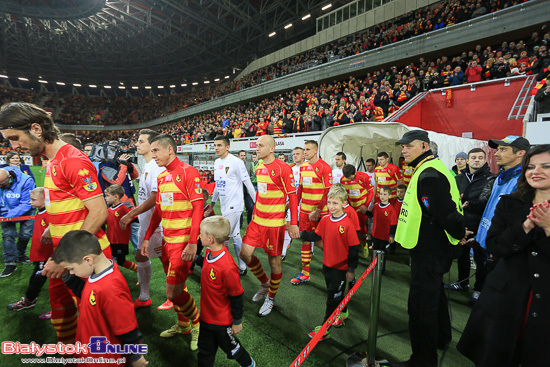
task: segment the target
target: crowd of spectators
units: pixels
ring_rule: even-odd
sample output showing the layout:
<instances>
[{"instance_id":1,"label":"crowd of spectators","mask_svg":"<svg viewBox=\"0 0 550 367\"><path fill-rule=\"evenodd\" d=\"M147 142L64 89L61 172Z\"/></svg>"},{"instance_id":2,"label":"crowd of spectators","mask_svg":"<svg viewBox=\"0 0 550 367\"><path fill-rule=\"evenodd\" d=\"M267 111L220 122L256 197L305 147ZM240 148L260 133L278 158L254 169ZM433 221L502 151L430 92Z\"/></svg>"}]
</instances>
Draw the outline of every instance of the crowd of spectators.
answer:
<instances>
[{"instance_id":1,"label":"crowd of spectators","mask_svg":"<svg viewBox=\"0 0 550 367\"><path fill-rule=\"evenodd\" d=\"M499 78L519 73L535 73L540 80L545 74L544 70L550 63L547 51L547 45L550 40L550 32L541 37L536 32L529 39L503 43L499 45L483 47L478 44L473 50L450 57L445 56L429 61L422 58L402 68L392 67L387 70L381 69L360 78L350 77L349 79L288 92L259 101L228 107L222 110L189 117L154 127L159 131L173 135L180 144L211 140L218 135L226 135L229 139L261 135L267 133L280 136L287 133L314 131L321 131L328 127L361 121L380 121L419 93L436 88ZM95 133L88 138L92 140L102 137L101 133Z\"/></svg>"},{"instance_id":2,"label":"crowd of spectators","mask_svg":"<svg viewBox=\"0 0 550 367\"><path fill-rule=\"evenodd\" d=\"M105 97L65 95L53 95L43 105L54 109L56 121L62 124L94 124L107 125L140 123L164 116L188 107L286 75L317 65L353 55L436 30L517 4L523 1L466 0L455 1L447 0L407 13L389 21L380 23L367 29L286 59L269 66L261 68L230 82L213 83L195 90L172 94L163 94L153 97ZM454 80L455 85L460 80Z\"/></svg>"}]
</instances>

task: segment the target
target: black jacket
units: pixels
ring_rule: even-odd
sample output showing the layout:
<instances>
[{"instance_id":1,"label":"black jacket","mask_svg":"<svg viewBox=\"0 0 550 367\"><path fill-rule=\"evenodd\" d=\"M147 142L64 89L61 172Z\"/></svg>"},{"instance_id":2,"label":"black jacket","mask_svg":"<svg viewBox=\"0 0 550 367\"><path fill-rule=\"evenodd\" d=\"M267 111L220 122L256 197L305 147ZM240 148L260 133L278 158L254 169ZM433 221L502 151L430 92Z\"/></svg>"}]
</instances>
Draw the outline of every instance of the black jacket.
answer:
<instances>
[{"instance_id":1,"label":"black jacket","mask_svg":"<svg viewBox=\"0 0 550 367\"><path fill-rule=\"evenodd\" d=\"M548 330L550 323L550 240L541 228L536 227L527 234L523 231L522 225L530 211L533 197L521 198L518 193L502 196L497 206L487 237L487 249L499 258L494 270L489 274L480 297L471 314L463 334L456 348L479 367L506 366L517 365L519 361L523 367L533 367L548 366L550 359L550 334ZM519 348L523 324L527 314L523 339ZM526 310L531 290L532 296L530 308Z\"/></svg>"},{"instance_id":2,"label":"black jacket","mask_svg":"<svg viewBox=\"0 0 550 367\"><path fill-rule=\"evenodd\" d=\"M479 199L482 191L487 184L495 175L490 172L490 168L486 162L473 176L469 173L469 169L463 170L462 173L456 176L455 177L459 191L462 195L462 203L468 202L468 205L464 208L465 226L471 231L477 232L478 227L487 202Z\"/></svg>"},{"instance_id":3,"label":"black jacket","mask_svg":"<svg viewBox=\"0 0 550 367\"><path fill-rule=\"evenodd\" d=\"M453 258L453 247L449 242L445 230L454 238L463 238L465 233L464 218L457 210L456 205L451 196L450 191L449 181L443 174L432 168L428 168L421 173L418 180L417 189L417 198L420 204L422 211L422 216L417 246L411 252L418 255L428 253L435 256ZM415 167L424 159L434 154L429 150L411 162L408 166Z\"/></svg>"}]
</instances>

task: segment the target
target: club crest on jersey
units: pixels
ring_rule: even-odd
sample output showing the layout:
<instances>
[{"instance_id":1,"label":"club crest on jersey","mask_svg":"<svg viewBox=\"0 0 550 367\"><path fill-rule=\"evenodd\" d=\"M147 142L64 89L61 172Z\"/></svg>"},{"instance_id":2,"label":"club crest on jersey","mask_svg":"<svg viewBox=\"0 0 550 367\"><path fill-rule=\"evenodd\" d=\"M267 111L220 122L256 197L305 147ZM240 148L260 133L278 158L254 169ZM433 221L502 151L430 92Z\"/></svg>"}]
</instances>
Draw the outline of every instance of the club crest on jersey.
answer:
<instances>
[{"instance_id":1,"label":"club crest on jersey","mask_svg":"<svg viewBox=\"0 0 550 367\"><path fill-rule=\"evenodd\" d=\"M275 176L275 172L273 169L271 172L272 177L273 176Z\"/></svg>"},{"instance_id":2,"label":"club crest on jersey","mask_svg":"<svg viewBox=\"0 0 550 367\"><path fill-rule=\"evenodd\" d=\"M229 169L231 168L229 167L225 167L225 173L227 174Z\"/></svg>"},{"instance_id":3,"label":"club crest on jersey","mask_svg":"<svg viewBox=\"0 0 550 367\"><path fill-rule=\"evenodd\" d=\"M198 194L202 194L202 189L201 188L197 188L196 190L195 188L195 192Z\"/></svg>"},{"instance_id":4,"label":"club crest on jersey","mask_svg":"<svg viewBox=\"0 0 550 367\"><path fill-rule=\"evenodd\" d=\"M115 212L115 216L118 217L120 216L119 212Z\"/></svg>"},{"instance_id":5,"label":"club crest on jersey","mask_svg":"<svg viewBox=\"0 0 550 367\"><path fill-rule=\"evenodd\" d=\"M89 297L89 302L91 306L95 306L97 304L95 292L92 290Z\"/></svg>"},{"instance_id":6,"label":"club crest on jersey","mask_svg":"<svg viewBox=\"0 0 550 367\"><path fill-rule=\"evenodd\" d=\"M315 169L316 172L319 172L319 168L317 166Z\"/></svg>"},{"instance_id":7,"label":"club crest on jersey","mask_svg":"<svg viewBox=\"0 0 550 367\"><path fill-rule=\"evenodd\" d=\"M46 226L46 222L43 218L41 221L41 226L45 227Z\"/></svg>"},{"instance_id":8,"label":"club crest on jersey","mask_svg":"<svg viewBox=\"0 0 550 367\"><path fill-rule=\"evenodd\" d=\"M388 216L390 214L386 211L384 212L385 216Z\"/></svg>"},{"instance_id":9,"label":"club crest on jersey","mask_svg":"<svg viewBox=\"0 0 550 367\"><path fill-rule=\"evenodd\" d=\"M209 276L212 281L216 280L217 272L214 268L211 268L209 275Z\"/></svg>"},{"instance_id":10,"label":"club crest on jersey","mask_svg":"<svg viewBox=\"0 0 550 367\"><path fill-rule=\"evenodd\" d=\"M52 168L52 172L53 176L56 176L57 175L56 166L57 165L53 165Z\"/></svg>"},{"instance_id":11,"label":"club crest on jersey","mask_svg":"<svg viewBox=\"0 0 550 367\"><path fill-rule=\"evenodd\" d=\"M344 234L345 230L344 226L342 225L340 225L339 228L339 233Z\"/></svg>"},{"instance_id":12,"label":"club crest on jersey","mask_svg":"<svg viewBox=\"0 0 550 367\"><path fill-rule=\"evenodd\" d=\"M91 192L97 189L97 183L92 181L92 177L90 176L89 176L82 178L85 184L83 186L83 188L87 191Z\"/></svg>"},{"instance_id":13,"label":"club crest on jersey","mask_svg":"<svg viewBox=\"0 0 550 367\"><path fill-rule=\"evenodd\" d=\"M179 182L177 183L181 182L181 180L180 175L177 175L176 178L176 182Z\"/></svg>"}]
</instances>

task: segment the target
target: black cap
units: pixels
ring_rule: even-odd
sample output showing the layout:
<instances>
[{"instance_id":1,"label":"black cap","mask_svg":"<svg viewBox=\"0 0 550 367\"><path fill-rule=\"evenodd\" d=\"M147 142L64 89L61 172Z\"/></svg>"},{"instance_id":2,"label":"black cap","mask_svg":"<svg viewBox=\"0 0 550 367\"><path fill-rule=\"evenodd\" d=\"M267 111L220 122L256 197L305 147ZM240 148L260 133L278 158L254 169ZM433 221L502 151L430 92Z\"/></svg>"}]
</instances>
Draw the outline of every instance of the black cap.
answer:
<instances>
[{"instance_id":1,"label":"black cap","mask_svg":"<svg viewBox=\"0 0 550 367\"><path fill-rule=\"evenodd\" d=\"M428 143L430 143L429 137L427 132L422 130L411 130L407 132L406 132L401 139L396 142L396 145L403 144L407 144L415 140L419 140L424 141Z\"/></svg>"},{"instance_id":2,"label":"black cap","mask_svg":"<svg viewBox=\"0 0 550 367\"><path fill-rule=\"evenodd\" d=\"M488 143L491 148L497 149L499 145L504 146L512 146L518 148L519 150L523 150L528 151L530 148L530 142L526 139L522 137L516 136L510 135L512 136L508 136L501 140L491 139Z\"/></svg>"}]
</instances>

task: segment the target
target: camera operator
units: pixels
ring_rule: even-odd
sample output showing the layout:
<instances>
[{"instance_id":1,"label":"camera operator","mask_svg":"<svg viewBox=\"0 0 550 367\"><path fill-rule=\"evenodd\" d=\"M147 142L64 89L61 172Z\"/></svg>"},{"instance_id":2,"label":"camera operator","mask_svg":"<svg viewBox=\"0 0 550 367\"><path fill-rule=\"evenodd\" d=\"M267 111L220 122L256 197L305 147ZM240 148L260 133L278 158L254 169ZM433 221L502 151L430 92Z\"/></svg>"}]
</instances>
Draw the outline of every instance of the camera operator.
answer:
<instances>
[{"instance_id":1,"label":"camera operator","mask_svg":"<svg viewBox=\"0 0 550 367\"><path fill-rule=\"evenodd\" d=\"M35 188L35 184L34 179L17 168L8 166L0 170L0 215L6 218L10 218L33 215L33 209L30 204L30 191ZM20 230L18 235L15 221L1 222L3 246L4 250L3 254L5 267L0 276L1 277L6 277L12 274L16 269L17 261L24 262L30 262L25 254L29 239L32 237L32 232L34 220L20 221ZM17 246L15 241L17 237Z\"/></svg>"},{"instance_id":2,"label":"camera operator","mask_svg":"<svg viewBox=\"0 0 550 367\"><path fill-rule=\"evenodd\" d=\"M100 177L99 181L103 191L108 187L114 184L121 185L125 191L125 195L121 200L121 202L128 206L135 206L136 204L134 199L135 189L132 180L136 179L139 175L137 169L130 161L132 157L120 147L119 142L112 141L103 149L109 151L104 153L104 157L99 157L98 171ZM98 157L93 158L98 159Z\"/></svg>"}]
</instances>

